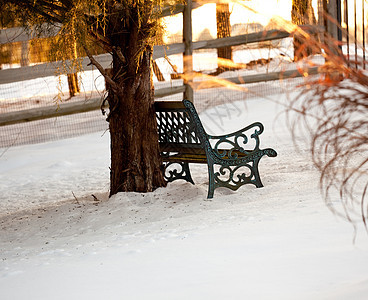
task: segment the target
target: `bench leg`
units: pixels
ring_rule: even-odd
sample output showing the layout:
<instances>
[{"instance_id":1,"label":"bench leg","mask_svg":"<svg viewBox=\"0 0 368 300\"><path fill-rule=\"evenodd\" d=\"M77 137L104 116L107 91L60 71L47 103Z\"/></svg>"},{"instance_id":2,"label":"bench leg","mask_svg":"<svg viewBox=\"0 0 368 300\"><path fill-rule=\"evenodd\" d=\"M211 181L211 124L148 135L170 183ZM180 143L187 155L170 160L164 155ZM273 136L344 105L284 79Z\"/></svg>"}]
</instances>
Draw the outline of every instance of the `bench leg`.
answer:
<instances>
[{"instance_id":1,"label":"bench leg","mask_svg":"<svg viewBox=\"0 0 368 300\"><path fill-rule=\"evenodd\" d=\"M263 185L261 181L258 168L259 160L260 159L257 159L253 161L253 167L254 177L255 175L254 183L257 188L259 188L263 187Z\"/></svg>"},{"instance_id":2,"label":"bench leg","mask_svg":"<svg viewBox=\"0 0 368 300\"><path fill-rule=\"evenodd\" d=\"M215 184L214 177L214 167L212 163L208 163L208 171L209 183L208 194L207 198L210 199L212 199L214 195Z\"/></svg>"},{"instance_id":3,"label":"bench leg","mask_svg":"<svg viewBox=\"0 0 368 300\"><path fill-rule=\"evenodd\" d=\"M191 176L190 170L189 167L189 163L184 162L182 166L185 173L186 173L185 180L193 184L193 185L195 184Z\"/></svg>"}]
</instances>

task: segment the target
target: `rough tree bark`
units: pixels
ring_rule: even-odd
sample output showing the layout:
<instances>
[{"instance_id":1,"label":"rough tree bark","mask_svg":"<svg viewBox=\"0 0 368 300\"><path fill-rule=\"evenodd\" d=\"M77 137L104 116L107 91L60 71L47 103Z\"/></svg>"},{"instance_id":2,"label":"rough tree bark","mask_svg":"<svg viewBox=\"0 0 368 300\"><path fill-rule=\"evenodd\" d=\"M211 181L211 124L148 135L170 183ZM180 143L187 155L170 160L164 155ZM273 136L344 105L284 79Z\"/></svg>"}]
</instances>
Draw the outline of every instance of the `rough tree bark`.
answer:
<instances>
[{"instance_id":1,"label":"rough tree bark","mask_svg":"<svg viewBox=\"0 0 368 300\"><path fill-rule=\"evenodd\" d=\"M314 11L312 5L312 0L292 0L292 10L291 14L292 18L292 22L297 25L316 25L317 23L314 15ZM294 41L294 60L297 61L306 57L312 54L320 53L320 49L317 45L316 41L318 41L318 34L311 35L311 37L314 40L309 42L303 37L299 37L295 34Z\"/></svg>"},{"instance_id":2,"label":"rough tree bark","mask_svg":"<svg viewBox=\"0 0 368 300\"><path fill-rule=\"evenodd\" d=\"M68 83L69 93L70 98L71 98L80 93L80 89L78 79L78 73L76 72L71 73L67 74L67 79ZM73 35L70 49L70 59L75 60L76 60L78 56L77 49L77 42L74 36Z\"/></svg>"},{"instance_id":3,"label":"rough tree bark","mask_svg":"<svg viewBox=\"0 0 368 300\"><path fill-rule=\"evenodd\" d=\"M110 185L110 196L122 191L150 192L159 187L166 186L166 182L163 177L162 170L162 162L160 157L157 130L154 109L153 84L151 74L152 47L145 43L150 29L143 26L149 26L148 15L144 15L142 20L138 21L142 14L138 9L130 8L129 17L122 23L119 17L110 19L107 35L112 36L111 43L113 50L113 66L111 72L112 79L115 84L109 84L108 97L110 112L108 120L111 137L111 162Z\"/></svg>"},{"instance_id":4,"label":"rough tree bark","mask_svg":"<svg viewBox=\"0 0 368 300\"><path fill-rule=\"evenodd\" d=\"M217 38L220 38L229 37L231 34L230 19L229 4L227 3L217 3L216 6L216 12L217 34ZM218 58L228 59L231 60L232 58L232 48L230 47L217 48ZM218 68L217 72L220 73L224 71L230 69L223 66L222 66Z\"/></svg>"}]
</instances>

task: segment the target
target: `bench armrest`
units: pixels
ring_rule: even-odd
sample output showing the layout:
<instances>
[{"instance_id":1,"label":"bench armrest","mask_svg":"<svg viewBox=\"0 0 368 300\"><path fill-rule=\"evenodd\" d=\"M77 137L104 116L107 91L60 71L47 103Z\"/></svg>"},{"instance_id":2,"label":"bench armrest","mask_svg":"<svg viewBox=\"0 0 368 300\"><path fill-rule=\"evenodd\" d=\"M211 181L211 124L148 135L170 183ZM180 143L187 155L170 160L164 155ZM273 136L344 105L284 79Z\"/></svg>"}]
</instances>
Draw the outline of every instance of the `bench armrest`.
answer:
<instances>
[{"instance_id":1,"label":"bench armrest","mask_svg":"<svg viewBox=\"0 0 368 300\"><path fill-rule=\"evenodd\" d=\"M226 158L229 159L238 159L238 152L246 154L259 150L260 141L258 136L263 132L264 128L263 124L259 122L255 122L235 132L228 134L215 136L211 135L207 135L209 141L215 141L214 146L212 142L211 145L212 149L217 156L222 159ZM246 145L251 146L247 143L253 138L253 149L245 149L244 146Z\"/></svg>"}]
</instances>

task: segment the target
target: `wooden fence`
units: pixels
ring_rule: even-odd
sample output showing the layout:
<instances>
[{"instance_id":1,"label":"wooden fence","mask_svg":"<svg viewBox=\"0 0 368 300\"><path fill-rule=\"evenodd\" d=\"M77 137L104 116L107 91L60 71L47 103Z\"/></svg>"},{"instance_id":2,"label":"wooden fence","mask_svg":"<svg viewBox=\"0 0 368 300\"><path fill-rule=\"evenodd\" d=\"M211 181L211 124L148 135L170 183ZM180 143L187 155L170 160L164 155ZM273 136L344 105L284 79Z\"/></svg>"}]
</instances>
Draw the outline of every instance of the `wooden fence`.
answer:
<instances>
[{"instance_id":1,"label":"wooden fence","mask_svg":"<svg viewBox=\"0 0 368 300\"><path fill-rule=\"evenodd\" d=\"M64 65L69 66L73 66L70 61L63 62L57 61L19 68L0 70L0 84L10 83L20 81L33 79L57 75L64 70ZM220 47L235 46L280 39L291 36L289 33L281 30L272 30L261 32L248 34L212 40L193 42L191 46L191 50L208 49L212 49ZM154 46L153 57L154 60L167 56L183 53L185 52L185 43L176 43L174 44L162 45ZM101 54L94 57L104 68L109 68L111 64L112 59L110 54ZM81 66L84 71L92 70L93 66L91 65L88 57L81 58Z\"/></svg>"},{"instance_id":2,"label":"wooden fence","mask_svg":"<svg viewBox=\"0 0 368 300\"><path fill-rule=\"evenodd\" d=\"M155 46L153 54L154 59L181 53L185 56L184 60L184 73L189 73L193 72L192 58L191 56L194 50L205 49L212 49L222 47L243 45L253 43L282 39L291 36L288 32L280 30L273 30L211 40L192 42L191 15L192 7L192 0L187 0L187 6L178 5L170 10L165 10L162 14L166 16L170 14L183 13L183 43ZM46 107L29 109L16 112L4 113L0 115L0 126L43 119L95 110L99 109L101 104L101 98L85 100L71 103L63 103L57 107ZM54 76L64 69L60 67L66 62L52 62L38 65L12 69L0 70L0 84L26 80L49 76ZM296 69L291 71L252 75L248 76L229 78L227 80L236 84L254 83L264 81L277 80L282 77L283 78L297 77L302 76ZM155 98L163 97L180 93L184 93L184 97L191 99L193 96L192 86L198 87L198 84L185 80L183 86L173 87L155 90ZM96 59L104 68L109 68L111 63L111 54L102 54L95 57ZM84 57L81 62L84 71L92 69L89 59ZM12 39L26 40L25 34L21 34ZM317 72L317 68L311 68L308 73L312 74ZM207 86L205 81L200 84ZM69 61L65 63L70 65ZM4 36L3 32L0 36ZM211 83L211 87L215 87Z\"/></svg>"}]
</instances>

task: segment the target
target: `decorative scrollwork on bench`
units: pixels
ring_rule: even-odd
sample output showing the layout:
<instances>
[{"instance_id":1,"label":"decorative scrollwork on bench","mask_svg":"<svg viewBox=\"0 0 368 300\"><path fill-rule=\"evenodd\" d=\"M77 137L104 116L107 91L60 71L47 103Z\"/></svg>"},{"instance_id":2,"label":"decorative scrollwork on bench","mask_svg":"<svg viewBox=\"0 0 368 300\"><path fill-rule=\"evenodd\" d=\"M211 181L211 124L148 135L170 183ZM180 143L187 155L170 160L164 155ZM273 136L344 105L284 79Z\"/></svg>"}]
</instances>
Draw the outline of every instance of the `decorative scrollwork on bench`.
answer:
<instances>
[{"instance_id":1,"label":"decorative scrollwork on bench","mask_svg":"<svg viewBox=\"0 0 368 300\"><path fill-rule=\"evenodd\" d=\"M239 153L246 155L248 155L253 152L259 150L259 146L260 142L259 140L259 136L263 131L263 125L258 122L250 125L234 133L227 135L218 136L214 136L208 135L208 139L211 141L215 141L214 145L212 148L215 153L219 158L226 159L238 159ZM248 142L253 141L253 146ZM248 149L244 149L246 145ZM254 131L251 130L257 127Z\"/></svg>"},{"instance_id":2,"label":"decorative scrollwork on bench","mask_svg":"<svg viewBox=\"0 0 368 300\"><path fill-rule=\"evenodd\" d=\"M218 171L214 173L215 183L217 187L225 187L229 188L233 190L237 190L241 185L252 183L252 178L256 177L255 176L253 166L249 164L237 166L221 166ZM245 168L247 170L241 170Z\"/></svg>"},{"instance_id":3,"label":"decorative scrollwork on bench","mask_svg":"<svg viewBox=\"0 0 368 300\"><path fill-rule=\"evenodd\" d=\"M169 162L164 165L165 170L164 173L164 178L169 182L171 182L178 179L183 179L194 184L193 180L191 176L188 163L184 162ZM175 169L170 167L175 166Z\"/></svg>"}]
</instances>

